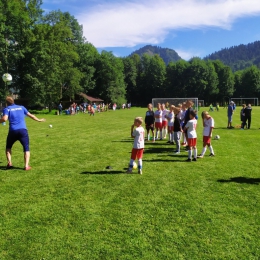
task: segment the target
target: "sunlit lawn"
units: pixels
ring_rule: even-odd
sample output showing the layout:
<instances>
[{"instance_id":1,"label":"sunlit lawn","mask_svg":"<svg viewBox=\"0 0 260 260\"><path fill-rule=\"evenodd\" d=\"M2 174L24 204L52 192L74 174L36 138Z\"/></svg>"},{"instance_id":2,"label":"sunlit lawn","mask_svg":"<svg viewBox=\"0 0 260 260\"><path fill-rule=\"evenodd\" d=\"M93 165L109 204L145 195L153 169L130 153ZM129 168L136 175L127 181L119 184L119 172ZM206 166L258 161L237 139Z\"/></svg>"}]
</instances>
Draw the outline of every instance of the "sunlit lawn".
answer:
<instances>
[{"instance_id":1,"label":"sunlit lawn","mask_svg":"<svg viewBox=\"0 0 260 260\"><path fill-rule=\"evenodd\" d=\"M243 131L237 128L231 130L226 129L227 123L226 109L221 108L219 112L212 112L216 125L213 135L220 135L220 140L212 140L216 156L212 158L206 156L196 162L186 163L187 154L183 149L180 155L173 155L175 146L167 145L165 140L146 144L144 156L143 175L125 173L129 160L133 141L130 137L130 127L135 116L144 116L146 108L134 108L100 113L93 117L83 114L72 116L43 115L48 121L44 123L38 123L28 119L27 124L29 130L31 145L31 171L23 171L23 156L21 144L16 143L13 150L13 170L5 170L6 162L4 150L8 126L0 126L2 156L0 160L0 259L139 259L260 259L260 172L259 168L260 158L259 144L260 140L260 109L253 107L252 129ZM202 147L202 124L199 118L198 127L198 153ZM238 106L234 118L234 126L240 125ZM110 170L105 168L111 166Z\"/></svg>"}]
</instances>

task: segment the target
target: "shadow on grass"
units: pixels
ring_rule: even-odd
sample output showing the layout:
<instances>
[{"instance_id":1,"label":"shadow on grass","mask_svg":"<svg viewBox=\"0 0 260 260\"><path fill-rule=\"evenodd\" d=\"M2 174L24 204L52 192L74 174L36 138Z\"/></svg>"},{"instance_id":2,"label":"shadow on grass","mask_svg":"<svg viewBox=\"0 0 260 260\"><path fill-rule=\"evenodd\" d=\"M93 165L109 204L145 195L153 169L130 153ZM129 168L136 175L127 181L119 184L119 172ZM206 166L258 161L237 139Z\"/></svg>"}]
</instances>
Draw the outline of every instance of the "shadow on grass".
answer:
<instances>
[{"instance_id":1,"label":"shadow on grass","mask_svg":"<svg viewBox=\"0 0 260 260\"><path fill-rule=\"evenodd\" d=\"M169 160L161 159L153 159L149 160L143 159L144 162L149 162L151 163L156 162L154 163L161 162L167 162L171 163L176 162L185 162L186 164L186 160L184 159L179 159L177 158L181 156L175 156L177 157L173 157L173 159L167 159ZM187 160L187 156L182 156L180 157L185 157Z\"/></svg>"},{"instance_id":2,"label":"shadow on grass","mask_svg":"<svg viewBox=\"0 0 260 260\"><path fill-rule=\"evenodd\" d=\"M123 171L107 170L101 170L103 171L99 171L93 172L89 171L81 172L81 174L102 174L100 175L105 174L125 174L125 172Z\"/></svg>"},{"instance_id":3,"label":"shadow on grass","mask_svg":"<svg viewBox=\"0 0 260 260\"><path fill-rule=\"evenodd\" d=\"M148 147L150 148L146 147L144 151L144 153L169 153L170 147L169 148L163 147L153 147L155 148ZM174 150L173 148L172 151Z\"/></svg>"},{"instance_id":4,"label":"shadow on grass","mask_svg":"<svg viewBox=\"0 0 260 260\"><path fill-rule=\"evenodd\" d=\"M20 167L14 167L11 169L6 169L6 166L0 166L0 170L4 171L8 171L12 172L14 170L24 170L24 168Z\"/></svg>"},{"instance_id":5,"label":"shadow on grass","mask_svg":"<svg viewBox=\"0 0 260 260\"><path fill-rule=\"evenodd\" d=\"M247 184L251 184L258 185L260 182L260 178L256 178L240 177L234 177L227 180L223 179L216 180L221 183L234 182L243 184L243 183Z\"/></svg>"}]
</instances>

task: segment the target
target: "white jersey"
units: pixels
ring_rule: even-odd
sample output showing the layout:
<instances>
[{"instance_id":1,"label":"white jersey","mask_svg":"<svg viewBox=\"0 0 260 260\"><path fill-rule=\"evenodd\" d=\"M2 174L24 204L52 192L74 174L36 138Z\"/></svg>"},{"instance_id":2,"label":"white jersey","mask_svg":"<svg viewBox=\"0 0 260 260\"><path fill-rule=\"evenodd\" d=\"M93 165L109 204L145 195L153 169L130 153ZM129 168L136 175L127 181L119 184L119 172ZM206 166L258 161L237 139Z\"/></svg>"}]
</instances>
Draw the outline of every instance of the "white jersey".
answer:
<instances>
[{"instance_id":1,"label":"white jersey","mask_svg":"<svg viewBox=\"0 0 260 260\"><path fill-rule=\"evenodd\" d=\"M196 128L197 124L197 120L195 119L191 119L193 120L189 120L185 126L185 127L187 130L188 139L189 138L197 138Z\"/></svg>"},{"instance_id":2,"label":"white jersey","mask_svg":"<svg viewBox=\"0 0 260 260\"><path fill-rule=\"evenodd\" d=\"M182 113L183 111L181 109L177 116L178 118L178 119L182 120Z\"/></svg>"},{"instance_id":3,"label":"white jersey","mask_svg":"<svg viewBox=\"0 0 260 260\"><path fill-rule=\"evenodd\" d=\"M167 115L168 121L168 126L173 126L174 122L174 112L169 112L168 117Z\"/></svg>"},{"instance_id":4,"label":"white jersey","mask_svg":"<svg viewBox=\"0 0 260 260\"><path fill-rule=\"evenodd\" d=\"M184 122L186 112L186 110L182 110L181 116L180 119L183 124Z\"/></svg>"},{"instance_id":5,"label":"white jersey","mask_svg":"<svg viewBox=\"0 0 260 260\"><path fill-rule=\"evenodd\" d=\"M163 110L162 111L162 121L168 121L166 117L168 115L169 111L170 110L165 109Z\"/></svg>"},{"instance_id":6,"label":"white jersey","mask_svg":"<svg viewBox=\"0 0 260 260\"><path fill-rule=\"evenodd\" d=\"M214 120L211 116L210 118L205 118L203 122L204 124L203 123L204 127L203 132L203 136L209 136L210 132L210 129L213 128L214 128Z\"/></svg>"},{"instance_id":7,"label":"white jersey","mask_svg":"<svg viewBox=\"0 0 260 260\"><path fill-rule=\"evenodd\" d=\"M134 139L134 143L133 148L139 149L144 148L144 140L145 132L143 127L141 126L138 127L134 130L132 134L135 138Z\"/></svg>"},{"instance_id":8,"label":"white jersey","mask_svg":"<svg viewBox=\"0 0 260 260\"><path fill-rule=\"evenodd\" d=\"M158 123L162 123L162 111L160 110L156 110L154 113L155 118L155 122ZM156 117L159 116L159 118Z\"/></svg>"}]
</instances>

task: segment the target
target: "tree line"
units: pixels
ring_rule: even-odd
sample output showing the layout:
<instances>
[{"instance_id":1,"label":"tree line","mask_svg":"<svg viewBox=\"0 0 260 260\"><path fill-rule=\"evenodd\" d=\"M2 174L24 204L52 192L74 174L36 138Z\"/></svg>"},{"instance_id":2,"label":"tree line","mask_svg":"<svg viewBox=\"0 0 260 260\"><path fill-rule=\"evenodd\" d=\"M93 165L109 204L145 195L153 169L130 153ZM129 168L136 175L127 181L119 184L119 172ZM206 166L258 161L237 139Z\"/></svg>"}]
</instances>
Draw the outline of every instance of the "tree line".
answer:
<instances>
[{"instance_id":1,"label":"tree line","mask_svg":"<svg viewBox=\"0 0 260 260\"><path fill-rule=\"evenodd\" d=\"M56 104L61 100L74 100L78 93L83 92L91 96L102 98L107 103L116 103L120 105L127 102L138 105L146 105L153 98L174 97L172 98L198 97L207 103L214 102L224 102L231 97L259 97L260 89L260 70L255 66L233 73L230 67L225 65L220 60L205 60L195 57L188 61L180 60L166 64L159 55L135 54L128 57L115 57L112 52L103 51L100 53L83 35L83 28L74 17L67 12L54 11L44 14L41 8L42 0L1 0L0 5L0 53L1 57L0 68L1 75L7 72L13 76L13 81L10 86L0 81L0 99L4 100L5 95L11 93L17 94L20 98L28 100L30 106Z\"/></svg>"}]
</instances>

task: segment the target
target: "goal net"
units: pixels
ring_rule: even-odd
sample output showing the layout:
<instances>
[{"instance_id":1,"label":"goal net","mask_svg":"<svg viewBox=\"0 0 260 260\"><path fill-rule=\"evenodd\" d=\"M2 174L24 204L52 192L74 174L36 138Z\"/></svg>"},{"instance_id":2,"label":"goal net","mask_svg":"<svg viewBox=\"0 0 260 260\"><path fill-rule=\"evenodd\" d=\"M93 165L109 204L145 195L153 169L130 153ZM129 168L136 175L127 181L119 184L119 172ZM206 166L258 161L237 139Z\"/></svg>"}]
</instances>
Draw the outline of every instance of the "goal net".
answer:
<instances>
[{"instance_id":1,"label":"goal net","mask_svg":"<svg viewBox=\"0 0 260 260\"><path fill-rule=\"evenodd\" d=\"M254 106L258 106L258 98L230 98L230 102L231 101L235 102L235 104L241 106L242 104L246 104L246 105L250 104Z\"/></svg>"},{"instance_id":2,"label":"goal net","mask_svg":"<svg viewBox=\"0 0 260 260\"><path fill-rule=\"evenodd\" d=\"M169 105L173 105L177 107L180 104L187 101L187 100L191 100L194 104L193 109L197 111L198 111L198 98L153 98L152 101L153 108L156 109L158 103L165 104L168 109L171 106Z\"/></svg>"}]
</instances>

